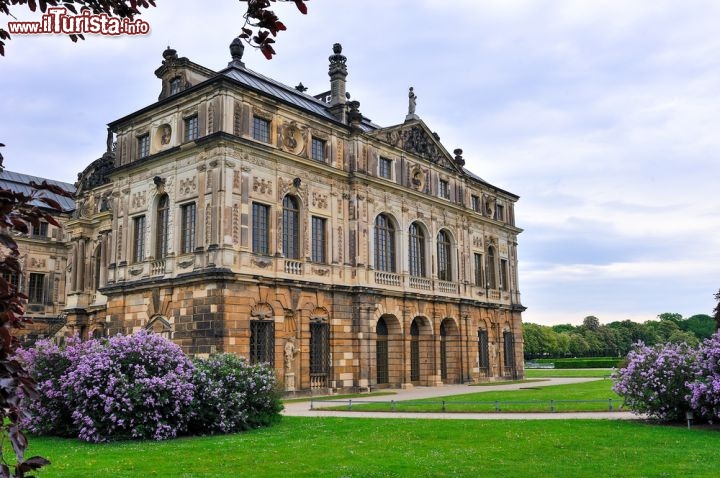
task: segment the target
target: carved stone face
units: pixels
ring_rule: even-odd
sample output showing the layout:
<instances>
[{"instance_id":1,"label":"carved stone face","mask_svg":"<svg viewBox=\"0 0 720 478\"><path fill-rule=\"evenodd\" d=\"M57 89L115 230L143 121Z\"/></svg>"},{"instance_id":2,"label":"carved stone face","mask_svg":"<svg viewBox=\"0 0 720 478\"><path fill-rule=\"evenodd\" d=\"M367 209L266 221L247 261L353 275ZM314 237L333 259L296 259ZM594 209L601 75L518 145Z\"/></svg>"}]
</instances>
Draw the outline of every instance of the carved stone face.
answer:
<instances>
[{"instance_id":1,"label":"carved stone face","mask_svg":"<svg viewBox=\"0 0 720 478\"><path fill-rule=\"evenodd\" d=\"M423 189L425 182L426 176L424 171L420 167L415 167L411 173L411 182L414 187L419 190Z\"/></svg>"}]
</instances>

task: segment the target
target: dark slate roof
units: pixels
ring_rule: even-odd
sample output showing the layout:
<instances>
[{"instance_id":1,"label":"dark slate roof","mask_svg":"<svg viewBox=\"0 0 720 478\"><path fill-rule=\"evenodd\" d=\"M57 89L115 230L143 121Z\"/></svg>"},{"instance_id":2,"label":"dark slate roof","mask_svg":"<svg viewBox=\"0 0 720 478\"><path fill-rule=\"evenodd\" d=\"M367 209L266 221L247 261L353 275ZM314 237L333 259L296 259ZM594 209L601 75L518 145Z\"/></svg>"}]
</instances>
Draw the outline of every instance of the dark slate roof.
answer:
<instances>
[{"instance_id":1,"label":"dark slate roof","mask_svg":"<svg viewBox=\"0 0 720 478\"><path fill-rule=\"evenodd\" d=\"M3 169L0 173L0 188L15 192L19 192L30 195L33 191L29 184L32 182L39 184L45 181L50 184L60 187L67 191L74 193L75 189L74 185L68 183L10 171ZM63 212L72 212L75 208L74 198L61 196L48 191L42 191L40 194L45 197L56 200L61 206ZM34 201L30 204L40 207L48 207L45 203L38 201Z\"/></svg>"},{"instance_id":2,"label":"dark slate roof","mask_svg":"<svg viewBox=\"0 0 720 478\"><path fill-rule=\"evenodd\" d=\"M249 88L326 119L335 122L339 121L329 110L329 105L311 95L301 92L294 88L281 83L249 69L235 66L231 66L219 72L220 75L227 77L240 83ZM368 119L364 117L360 127L365 131L370 131L379 127L373 123Z\"/></svg>"}]
</instances>

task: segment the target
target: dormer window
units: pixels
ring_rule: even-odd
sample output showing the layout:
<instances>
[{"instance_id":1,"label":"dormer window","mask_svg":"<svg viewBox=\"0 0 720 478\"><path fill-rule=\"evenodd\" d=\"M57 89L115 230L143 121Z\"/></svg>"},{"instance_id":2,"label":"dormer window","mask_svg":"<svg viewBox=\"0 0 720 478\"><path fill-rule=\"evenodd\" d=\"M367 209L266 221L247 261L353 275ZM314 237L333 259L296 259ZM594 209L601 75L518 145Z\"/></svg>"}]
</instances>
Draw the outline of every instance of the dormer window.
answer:
<instances>
[{"instance_id":1,"label":"dormer window","mask_svg":"<svg viewBox=\"0 0 720 478\"><path fill-rule=\"evenodd\" d=\"M180 77L176 77L170 80L170 95L172 95L176 94L180 92L182 88L182 81Z\"/></svg>"}]
</instances>

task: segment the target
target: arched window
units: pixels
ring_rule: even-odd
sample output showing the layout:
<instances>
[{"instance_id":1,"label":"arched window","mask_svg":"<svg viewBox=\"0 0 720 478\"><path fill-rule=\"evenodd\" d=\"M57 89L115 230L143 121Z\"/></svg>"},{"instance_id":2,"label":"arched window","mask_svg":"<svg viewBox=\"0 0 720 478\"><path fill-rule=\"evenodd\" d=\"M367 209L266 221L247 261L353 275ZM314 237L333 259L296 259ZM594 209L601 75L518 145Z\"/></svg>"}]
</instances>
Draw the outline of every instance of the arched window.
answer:
<instances>
[{"instance_id":1,"label":"arched window","mask_svg":"<svg viewBox=\"0 0 720 478\"><path fill-rule=\"evenodd\" d=\"M422 277L426 277L425 256L425 238L423 230L417 223L412 223L409 228L409 248L408 252L409 272L411 276Z\"/></svg>"},{"instance_id":2,"label":"arched window","mask_svg":"<svg viewBox=\"0 0 720 478\"><path fill-rule=\"evenodd\" d=\"M396 272L395 261L395 230L390 218L382 214L375 219L375 269L379 271L392 272Z\"/></svg>"},{"instance_id":3,"label":"arched window","mask_svg":"<svg viewBox=\"0 0 720 478\"><path fill-rule=\"evenodd\" d=\"M299 212L298 201L290 195L286 195L283 200L283 253L285 257L294 259L299 258L300 254L299 247Z\"/></svg>"},{"instance_id":4,"label":"arched window","mask_svg":"<svg viewBox=\"0 0 720 478\"><path fill-rule=\"evenodd\" d=\"M451 255L452 251L452 246L449 234L444 229L438 233L437 240L437 251L438 273L438 279L445 281L452 281Z\"/></svg>"},{"instance_id":5,"label":"arched window","mask_svg":"<svg viewBox=\"0 0 720 478\"><path fill-rule=\"evenodd\" d=\"M486 268L487 278L486 276L487 286L492 289L497 288L496 273L496 267L495 250L493 246L488 246L487 253L487 264Z\"/></svg>"},{"instance_id":6,"label":"arched window","mask_svg":"<svg viewBox=\"0 0 720 478\"><path fill-rule=\"evenodd\" d=\"M169 218L169 198L167 194L163 194L158 201L156 219L157 217L156 230L156 259L162 259L167 255L168 249L168 238L169 230L168 232Z\"/></svg>"}]
</instances>

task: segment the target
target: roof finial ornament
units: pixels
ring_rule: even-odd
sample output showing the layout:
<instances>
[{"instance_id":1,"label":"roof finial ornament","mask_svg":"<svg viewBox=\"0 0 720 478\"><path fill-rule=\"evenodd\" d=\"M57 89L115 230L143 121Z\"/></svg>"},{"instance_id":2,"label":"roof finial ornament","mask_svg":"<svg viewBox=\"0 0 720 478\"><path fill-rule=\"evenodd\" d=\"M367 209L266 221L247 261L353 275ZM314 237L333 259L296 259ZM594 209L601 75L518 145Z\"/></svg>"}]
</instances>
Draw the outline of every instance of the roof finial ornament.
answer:
<instances>
[{"instance_id":1,"label":"roof finial ornament","mask_svg":"<svg viewBox=\"0 0 720 478\"><path fill-rule=\"evenodd\" d=\"M178 59L177 50L173 49L168 45L166 49L164 50L162 55L164 59L163 64L170 63L174 62L173 61Z\"/></svg>"},{"instance_id":2,"label":"roof finial ornament","mask_svg":"<svg viewBox=\"0 0 720 478\"><path fill-rule=\"evenodd\" d=\"M408 113L406 116L405 121L415 120L420 118L415 114L416 107L416 103L417 97L414 92L414 88L411 86L408 93Z\"/></svg>"},{"instance_id":3,"label":"roof finial ornament","mask_svg":"<svg viewBox=\"0 0 720 478\"><path fill-rule=\"evenodd\" d=\"M242 57L244 53L244 48L243 41L239 37L235 37L231 43L229 47L232 60L227 66L233 66L242 68L246 67L242 61Z\"/></svg>"}]
</instances>

